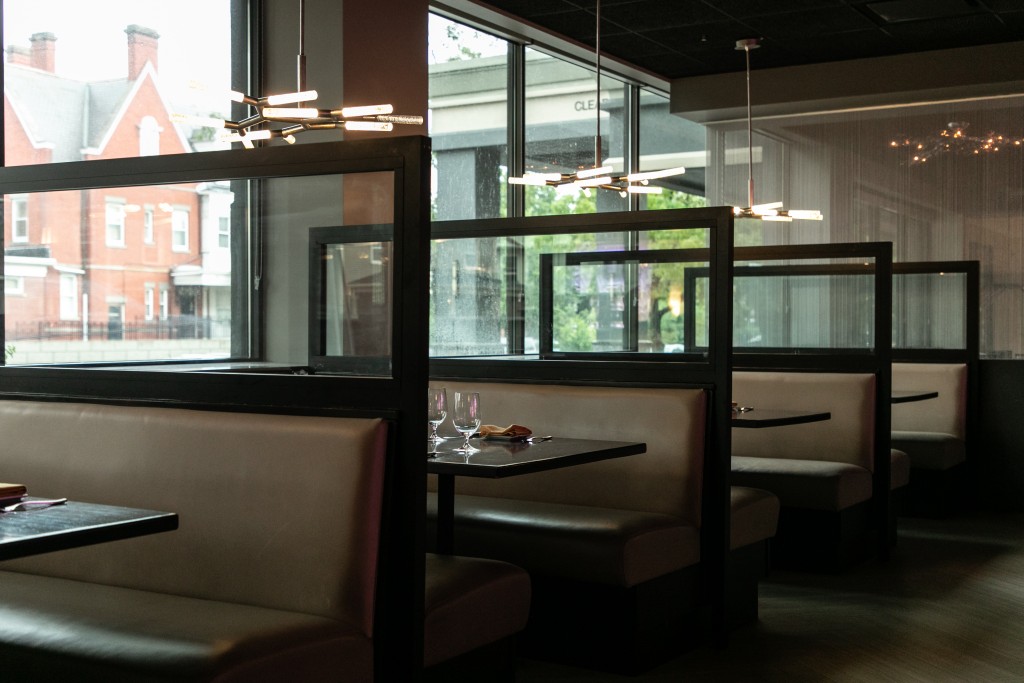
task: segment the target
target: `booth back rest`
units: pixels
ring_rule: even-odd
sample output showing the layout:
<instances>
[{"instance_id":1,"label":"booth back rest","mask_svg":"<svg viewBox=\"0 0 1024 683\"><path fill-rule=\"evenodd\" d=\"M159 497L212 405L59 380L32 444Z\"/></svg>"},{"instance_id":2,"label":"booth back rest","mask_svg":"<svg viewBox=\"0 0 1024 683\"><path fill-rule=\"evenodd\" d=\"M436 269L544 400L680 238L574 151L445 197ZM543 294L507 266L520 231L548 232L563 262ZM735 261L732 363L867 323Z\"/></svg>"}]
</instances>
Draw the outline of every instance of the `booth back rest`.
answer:
<instances>
[{"instance_id":1,"label":"booth back rest","mask_svg":"<svg viewBox=\"0 0 1024 683\"><path fill-rule=\"evenodd\" d=\"M946 433L961 439L965 438L965 430L967 406L967 366L962 364L914 363L892 363L892 382L894 390L919 390L938 391L938 398L892 405L892 431L913 431Z\"/></svg>"},{"instance_id":2,"label":"booth back rest","mask_svg":"<svg viewBox=\"0 0 1024 683\"><path fill-rule=\"evenodd\" d=\"M342 619L371 635L388 426L382 420L257 414L86 404L0 400L0 431L5 437L0 453L2 479L27 485L29 495L65 497L78 501L174 512L179 514L179 529L171 532L5 562L3 568L138 589L294 611Z\"/></svg>"},{"instance_id":3,"label":"booth back rest","mask_svg":"<svg viewBox=\"0 0 1024 683\"><path fill-rule=\"evenodd\" d=\"M830 411L832 419L813 423L761 429L732 429L732 455L737 456L780 458L842 462L874 470L874 441L876 377L868 373L817 373L770 371L735 371L733 375L732 397L739 405L765 409Z\"/></svg>"},{"instance_id":4,"label":"booth back rest","mask_svg":"<svg viewBox=\"0 0 1024 683\"><path fill-rule=\"evenodd\" d=\"M644 388L605 386L580 386L446 381L431 384L447 388L450 409L457 390L480 392L483 423L504 426L515 423L529 427L535 435L646 442L647 453L546 472L491 481L467 477L456 477L457 493L654 512L676 516L695 526L699 526L706 420L706 391L692 388Z\"/></svg>"}]
</instances>

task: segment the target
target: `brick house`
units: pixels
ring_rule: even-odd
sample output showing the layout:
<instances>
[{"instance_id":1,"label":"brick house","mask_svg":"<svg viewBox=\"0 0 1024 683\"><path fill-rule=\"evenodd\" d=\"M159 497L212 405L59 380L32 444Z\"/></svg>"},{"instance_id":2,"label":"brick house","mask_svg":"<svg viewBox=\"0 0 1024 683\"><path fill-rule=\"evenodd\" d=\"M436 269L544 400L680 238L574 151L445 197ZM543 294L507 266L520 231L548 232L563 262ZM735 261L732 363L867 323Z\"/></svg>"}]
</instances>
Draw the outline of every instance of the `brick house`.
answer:
<instances>
[{"instance_id":1,"label":"brick house","mask_svg":"<svg viewBox=\"0 0 1024 683\"><path fill-rule=\"evenodd\" d=\"M225 235L230 201L216 184L183 184L4 196L5 291L8 340L63 337L121 339L128 331L135 337L175 334L171 326L191 321L191 334L208 336L210 327L197 324L209 320L215 308L221 317L230 316L228 288L230 263ZM7 166L192 152L191 145L171 118L172 110L161 91L157 75L158 33L135 24L127 27L127 78L84 83L56 75L56 37L48 32L32 35L30 48L9 47L4 90ZM201 232L205 220L208 234Z\"/></svg>"}]
</instances>

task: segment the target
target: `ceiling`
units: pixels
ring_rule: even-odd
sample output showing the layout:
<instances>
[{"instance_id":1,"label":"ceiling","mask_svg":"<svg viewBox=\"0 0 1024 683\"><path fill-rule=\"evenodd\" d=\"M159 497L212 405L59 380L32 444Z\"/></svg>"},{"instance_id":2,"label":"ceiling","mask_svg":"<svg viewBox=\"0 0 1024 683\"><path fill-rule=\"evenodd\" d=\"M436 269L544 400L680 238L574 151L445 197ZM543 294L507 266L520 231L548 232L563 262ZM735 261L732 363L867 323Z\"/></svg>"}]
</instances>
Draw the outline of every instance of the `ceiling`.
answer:
<instances>
[{"instance_id":1,"label":"ceiling","mask_svg":"<svg viewBox=\"0 0 1024 683\"><path fill-rule=\"evenodd\" d=\"M734 50L738 39L760 38L763 48L752 54L752 61L758 68L779 67L1024 40L1024 2L1020 0L601 0L601 51L667 79L744 70L744 58ZM484 4L581 43L594 46L596 0L487 0Z\"/></svg>"}]
</instances>

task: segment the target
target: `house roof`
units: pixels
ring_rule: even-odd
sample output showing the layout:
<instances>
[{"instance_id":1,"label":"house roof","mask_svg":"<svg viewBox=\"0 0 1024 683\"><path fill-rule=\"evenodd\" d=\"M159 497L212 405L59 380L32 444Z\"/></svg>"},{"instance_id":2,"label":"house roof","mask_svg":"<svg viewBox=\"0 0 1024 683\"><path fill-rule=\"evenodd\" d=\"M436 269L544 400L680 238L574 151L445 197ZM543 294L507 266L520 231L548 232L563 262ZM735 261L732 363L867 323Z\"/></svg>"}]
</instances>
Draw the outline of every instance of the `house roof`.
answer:
<instances>
[{"instance_id":1,"label":"house roof","mask_svg":"<svg viewBox=\"0 0 1024 683\"><path fill-rule=\"evenodd\" d=\"M125 101L133 91L135 81L124 79L90 82L77 81L45 71L16 64L6 64L4 90L16 114L34 145L52 147L54 162L82 160L82 149L94 149L100 147L123 109Z\"/></svg>"}]
</instances>

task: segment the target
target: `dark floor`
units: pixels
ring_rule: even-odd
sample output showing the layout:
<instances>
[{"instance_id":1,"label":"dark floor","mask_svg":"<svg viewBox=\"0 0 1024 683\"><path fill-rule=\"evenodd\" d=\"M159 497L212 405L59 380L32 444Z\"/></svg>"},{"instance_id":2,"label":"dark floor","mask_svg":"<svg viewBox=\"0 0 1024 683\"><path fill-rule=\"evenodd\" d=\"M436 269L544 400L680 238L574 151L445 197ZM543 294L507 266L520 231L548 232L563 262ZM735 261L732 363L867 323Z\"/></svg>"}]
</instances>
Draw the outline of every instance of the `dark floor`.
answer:
<instances>
[{"instance_id":1,"label":"dark floor","mask_svg":"<svg viewBox=\"0 0 1024 683\"><path fill-rule=\"evenodd\" d=\"M889 562L869 562L836 577L775 571L761 586L760 623L734 633L726 649L701 648L639 677L624 677L528 660L520 662L517 683L632 681L636 683L712 681L866 682L1024 681L1024 514L972 513L948 520L900 519L899 544Z\"/></svg>"}]
</instances>

